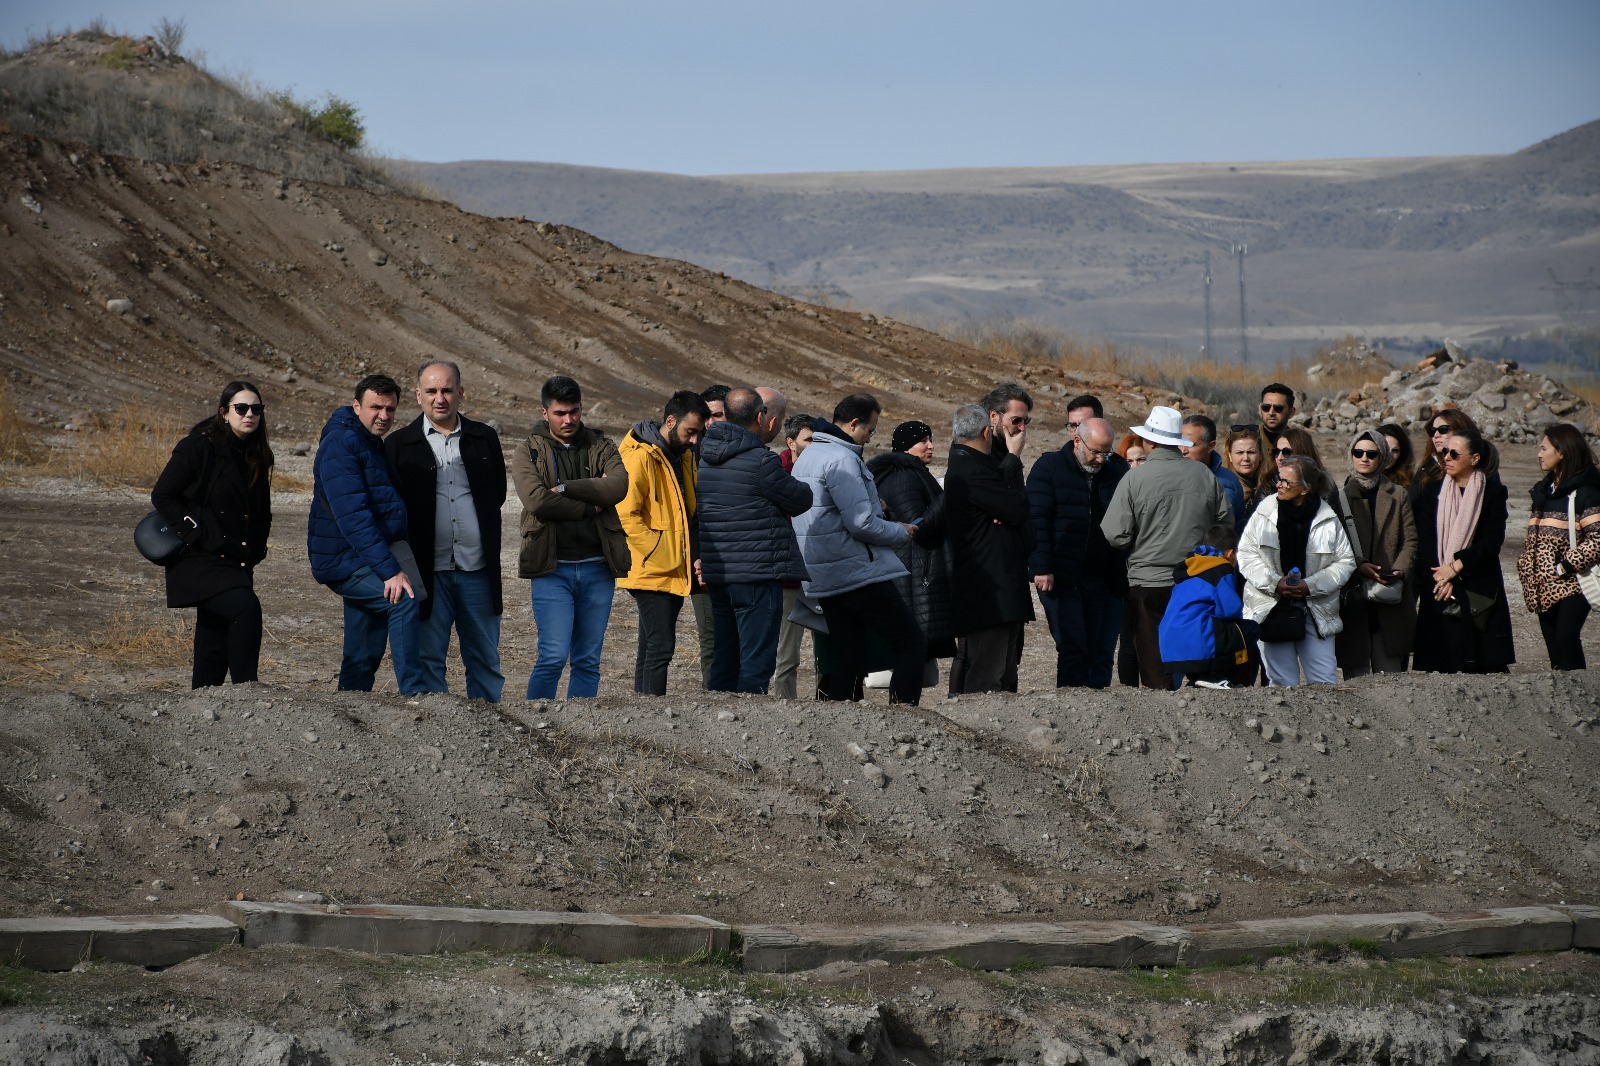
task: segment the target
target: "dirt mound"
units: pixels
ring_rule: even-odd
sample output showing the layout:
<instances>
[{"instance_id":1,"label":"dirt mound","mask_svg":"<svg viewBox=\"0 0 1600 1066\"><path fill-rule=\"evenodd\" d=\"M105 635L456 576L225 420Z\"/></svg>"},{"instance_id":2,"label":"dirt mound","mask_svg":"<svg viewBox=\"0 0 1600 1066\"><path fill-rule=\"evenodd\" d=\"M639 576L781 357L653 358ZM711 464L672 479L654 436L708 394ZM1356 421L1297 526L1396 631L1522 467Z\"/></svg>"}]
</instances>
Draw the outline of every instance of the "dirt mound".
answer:
<instances>
[{"instance_id":1,"label":"dirt mound","mask_svg":"<svg viewBox=\"0 0 1600 1066\"><path fill-rule=\"evenodd\" d=\"M1326 382L1376 380L1394 369L1393 364L1363 342L1350 339L1335 346L1323 360L1307 368L1306 376L1314 385Z\"/></svg>"}]
</instances>

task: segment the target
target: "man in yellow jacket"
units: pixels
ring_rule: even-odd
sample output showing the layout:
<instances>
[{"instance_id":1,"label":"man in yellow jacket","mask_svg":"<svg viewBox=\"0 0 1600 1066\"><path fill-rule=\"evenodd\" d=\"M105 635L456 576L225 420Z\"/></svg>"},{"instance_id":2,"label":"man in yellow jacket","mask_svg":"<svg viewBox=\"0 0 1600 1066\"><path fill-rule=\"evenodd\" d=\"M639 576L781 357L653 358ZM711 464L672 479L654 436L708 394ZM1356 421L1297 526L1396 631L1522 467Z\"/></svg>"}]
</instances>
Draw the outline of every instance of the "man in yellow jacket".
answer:
<instances>
[{"instance_id":1,"label":"man in yellow jacket","mask_svg":"<svg viewBox=\"0 0 1600 1066\"><path fill-rule=\"evenodd\" d=\"M618 450L629 477L628 494L618 506L618 515L627 537L631 561L630 572L616 583L634 598L638 614L638 646L633 689L639 694L666 695L667 671L675 650L675 630L681 607L691 590L697 470L696 446L712 413L708 404L695 391L676 391L665 405L663 419L637 422L622 440Z\"/></svg>"}]
</instances>

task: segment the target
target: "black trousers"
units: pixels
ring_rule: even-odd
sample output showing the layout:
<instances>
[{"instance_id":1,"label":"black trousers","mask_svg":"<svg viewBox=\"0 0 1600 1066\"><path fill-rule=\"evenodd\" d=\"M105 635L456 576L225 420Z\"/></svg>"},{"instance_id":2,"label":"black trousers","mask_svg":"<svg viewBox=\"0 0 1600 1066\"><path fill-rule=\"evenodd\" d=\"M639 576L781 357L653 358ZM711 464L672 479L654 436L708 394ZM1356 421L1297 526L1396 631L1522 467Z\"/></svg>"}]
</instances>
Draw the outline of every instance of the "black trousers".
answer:
<instances>
[{"instance_id":1,"label":"black trousers","mask_svg":"<svg viewBox=\"0 0 1600 1066\"><path fill-rule=\"evenodd\" d=\"M889 692L890 702L915 705L920 701L927 638L891 581L884 581L820 600L834 654L833 670L828 678L827 689L818 693L830 700L849 700L856 692L857 679L863 674L866 639L868 632L877 632L895 654Z\"/></svg>"},{"instance_id":2,"label":"black trousers","mask_svg":"<svg viewBox=\"0 0 1600 1066\"><path fill-rule=\"evenodd\" d=\"M1159 626L1172 594L1172 587L1151 587L1135 586L1130 588L1126 609L1126 616L1132 633L1138 664L1139 680L1142 687L1170 690L1174 687L1172 676L1163 670L1159 642Z\"/></svg>"},{"instance_id":3,"label":"black trousers","mask_svg":"<svg viewBox=\"0 0 1600 1066\"><path fill-rule=\"evenodd\" d=\"M1586 668L1586 660L1582 645L1581 630L1591 610L1591 606L1581 592L1559 601L1547 610L1538 615L1541 631L1544 638L1553 670L1580 670Z\"/></svg>"},{"instance_id":4,"label":"black trousers","mask_svg":"<svg viewBox=\"0 0 1600 1066\"><path fill-rule=\"evenodd\" d=\"M262 612L259 600L251 588L239 587L220 592L198 603L191 684L194 689L222 685L230 674L234 684L257 681L262 631Z\"/></svg>"},{"instance_id":5,"label":"black trousers","mask_svg":"<svg viewBox=\"0 0 1600 1066\"><path fill-rule=\"evenodd\" d=\"M685 598L665 591L641 590L628 590L635 601L638 617L638 640L634 681L634 692L648 695L665 695L669 665L675 652L676 626Z\"/></svg>"}]
</instances>

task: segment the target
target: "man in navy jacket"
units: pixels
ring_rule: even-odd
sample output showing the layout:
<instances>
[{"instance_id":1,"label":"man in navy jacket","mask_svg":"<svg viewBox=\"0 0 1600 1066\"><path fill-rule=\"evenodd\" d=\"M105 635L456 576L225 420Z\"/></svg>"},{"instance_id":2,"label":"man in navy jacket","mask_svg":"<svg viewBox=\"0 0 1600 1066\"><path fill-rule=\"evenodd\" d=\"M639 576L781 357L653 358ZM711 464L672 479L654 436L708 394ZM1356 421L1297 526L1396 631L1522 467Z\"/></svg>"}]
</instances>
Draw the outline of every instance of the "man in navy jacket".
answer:
<instances>
[{"instance_id":1,"label":"man in navy jacket","mask_svg":"<svg viewBox=\"0 0 1600 1066\"><path fill-rule=\"evenodd\" d=\"M384 443L391 476L404 502L409 520L408 538L427 592L419 607L419 658L426 692L446 692L446 659L452 626L456 630L469 698L499 703L503 687L499 648L503 607L501 571L501 510L507 495L506 464L496 429L460 414L464 393L457 364L437 359L422 365L417 374L416 399L423 412L415 421L391 434Z\"/></svg>"},{"instance_id":2,"label":"man in navy jacket","mask_svg":"<svg viewBox=\"0 0 1600 1066\"><path fill-rule=\"evenodd\" d=\"M421 691L423 683L416 652L418 600L396 552L408 555L406 508L389 477L381 439L393 424L398 405L399 385L387 375L370 375L356 384L354 404L336 409L324 428L313 466L314 496L308 519L308 552L314 577L344 599L344 647L338 689L370 692L387 644L391 652L399 691L406 696Z\"/></svg>"}]
</instances>

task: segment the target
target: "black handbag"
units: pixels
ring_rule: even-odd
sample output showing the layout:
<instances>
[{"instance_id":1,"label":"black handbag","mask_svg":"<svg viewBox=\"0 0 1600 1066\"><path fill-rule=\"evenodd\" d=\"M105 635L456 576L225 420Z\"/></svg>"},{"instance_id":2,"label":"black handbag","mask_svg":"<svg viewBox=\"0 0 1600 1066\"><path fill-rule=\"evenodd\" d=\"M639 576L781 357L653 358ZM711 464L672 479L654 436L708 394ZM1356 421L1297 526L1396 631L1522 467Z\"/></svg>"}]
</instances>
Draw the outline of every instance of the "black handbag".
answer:
<instances>
[{"instance_id":1,"label":"black handbag","mask_svg":"<svg viewBox=\"0 0 1600 1066\"><path fill-rule=\"evenodd\" d=\"M1260 624L1261 640L1268 643L1295 643L1305 639L1307 628L1307 608L1302 602L1280 599Z\"/></svg>"},{"instance_id":2,"label":"black handbag","mask_svg":"<svg viewBox=\"0 0 1600 1066\"><path fill-rule=\"evenodd\" d=\"M182 525L170 525L158 510L152 510L137 524L133 535L135 546L142 556L150 562L162 566L170 566L180 561L190 544L181 534ZM209 475L211 471L211 451L209 445L203 453L201 476L185 494L191 503L204 498L209 492Z\"/></svg>"}]
</instances>

